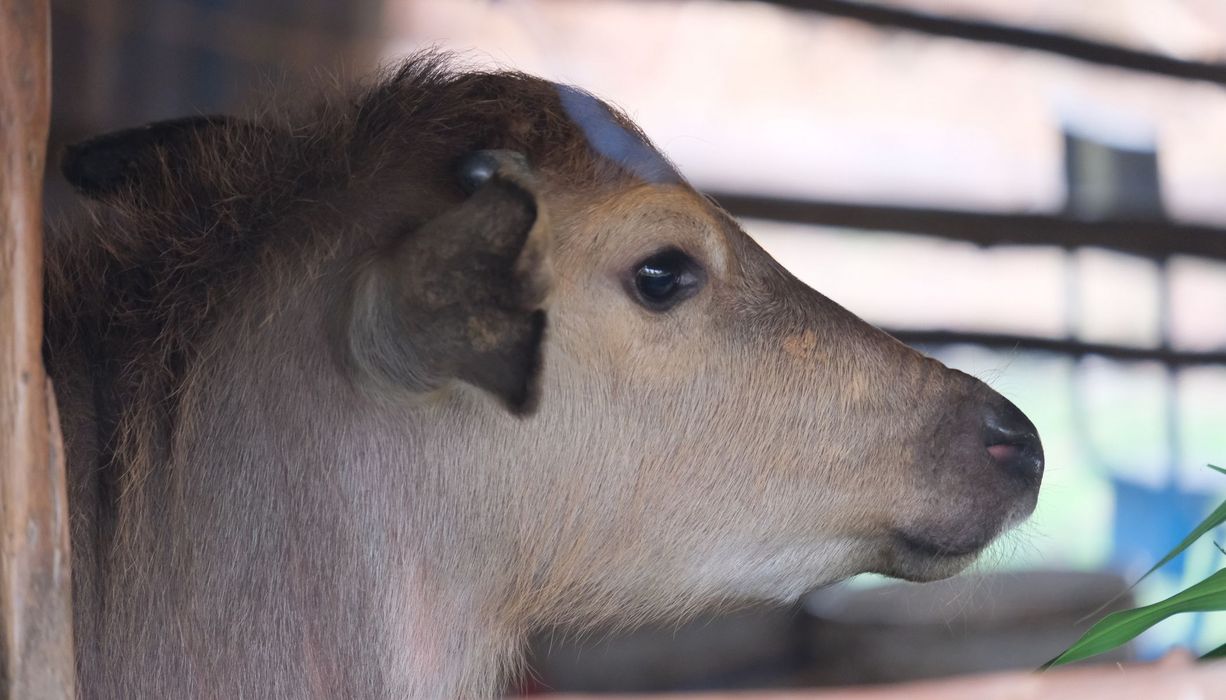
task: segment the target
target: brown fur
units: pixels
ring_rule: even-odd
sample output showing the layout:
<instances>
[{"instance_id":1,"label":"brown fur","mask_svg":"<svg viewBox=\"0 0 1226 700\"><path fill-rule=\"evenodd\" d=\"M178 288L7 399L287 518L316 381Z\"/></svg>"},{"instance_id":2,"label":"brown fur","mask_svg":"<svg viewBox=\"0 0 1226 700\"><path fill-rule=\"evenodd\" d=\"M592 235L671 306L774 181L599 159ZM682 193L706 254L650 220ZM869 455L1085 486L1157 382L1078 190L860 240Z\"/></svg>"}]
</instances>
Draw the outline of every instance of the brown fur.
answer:
<instances>
[{"instance_id":1,"label":"brown fur","mask_svg":"<svg viewBox=\"0 0 1226 700\"><path fill-rule=\"evenodd\" d=\"M378 241L339 241L333 225L345 210L384 206L379 196L403 196L414 188L407 226L430 219L463 197L449 176L458 156L480 149L512 148L525 154L531 162L569 179L579 191L625 179L626 173L615 163L591 153L581 130L567 117L552 84L518 73L452 73L445 60L427 54L374 81L372 87L323 101L305 114L263 115L254 131L246 121L232 121L188 143L175 159L191 164L190 171L177 168L163 158L154 182L120 193L104 207L92 208L90 223L49 235L46 267L48 347L54 348L91 332L118 368L114 381L122 411L118 448L124 484L142 481L157 461L151 439L168 428L157 421L201 335L208 332L218 307L249 291L249 271L264 264L261 274L277 277L305 257L340 254ZM639 131L624 117L621 126Z\"/></svg>"},{"instance_id":2,"label":"brown fur","mask_svg":"<svg viewBox=\"0 0 1226 700\"><path fill-rule=\"evenodd\" d=\"M301 113L175 126L118 168L68 170L98 203L87 219L49 236L46 358L60 397L72 471L74 571L81 697L476 697L492 695L526 633L543 625L640 621L687 614L729 599L791 599L812 586L868 570L921 579L948 575L1033 506L1038 480L1007 475L989 461L979 431L982 411L1004 402L983 385L919 356L797 282L667 166L624 116L575 91L517 73L459 73L427 55L356 93L345 93ZM666 245L687 251L706 271L705 287L669 313L648 311L631 300L633 266ZM454 174L462 158L504 148L496 175L469 195ZM899 532L959 551L950 557L906 549ZM608 128L632 145L630 160L609 156ZM97 171L105 186L85 187Z\"/></svg>"}]
</instances>

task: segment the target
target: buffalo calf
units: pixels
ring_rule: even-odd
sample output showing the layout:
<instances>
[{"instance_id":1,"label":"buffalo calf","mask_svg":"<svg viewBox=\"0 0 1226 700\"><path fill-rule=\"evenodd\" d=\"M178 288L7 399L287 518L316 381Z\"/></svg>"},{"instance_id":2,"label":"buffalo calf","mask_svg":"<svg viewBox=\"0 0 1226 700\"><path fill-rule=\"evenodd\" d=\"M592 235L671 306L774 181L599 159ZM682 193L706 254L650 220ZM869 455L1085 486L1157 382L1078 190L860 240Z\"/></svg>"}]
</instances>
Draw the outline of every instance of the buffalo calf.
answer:
<instances>
[{"instance_id":1,"label":"buffalo calf","mask_svg":"<svg viewBox=\"0 0 1226 700\"><path fill-rule=\"evenodd\" d=\"M545 625L637 624L739 600L791 600L817 586L870 570L918 581L950 576L1034 507L1044 463L1035 429L1019 410L982 383L922 356L802 284L760 249L727 214L694 190L622 114L581 91L517 73L453 71L444 59L424 55L366 86L288 113L182 119L99 137L68 149L62 170L88 202L88 214L49 233L46 359L57 388L69 453L80 696L87 698L473 698L494 696L527 634Z\"/></svg>"}]
</instances>

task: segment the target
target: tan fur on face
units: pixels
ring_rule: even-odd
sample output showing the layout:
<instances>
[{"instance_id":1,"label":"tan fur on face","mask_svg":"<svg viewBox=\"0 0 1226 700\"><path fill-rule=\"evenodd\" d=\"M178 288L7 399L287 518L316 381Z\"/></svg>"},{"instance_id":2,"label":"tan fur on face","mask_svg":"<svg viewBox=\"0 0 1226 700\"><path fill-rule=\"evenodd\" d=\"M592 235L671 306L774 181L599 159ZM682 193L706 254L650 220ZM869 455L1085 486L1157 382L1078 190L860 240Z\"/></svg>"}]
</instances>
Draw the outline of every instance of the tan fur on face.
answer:
<instances>
[{"instance_id":1,"label":"tan fur on face","mask_svg":"<svg viewBox=\"0 0 1226 700\"><path fill-rule=\"evenodd\" d=\"M811 587L869 570L919 578L949 575L970 557L927 562L899 553L898 530L990 536L1034 503L986 466L979 438L964 429L989 390L901 345L798 282L754 244L729 217L684 183L624 116L578 91L514 73L463 73L427 56L357 92L338 95L294 116L218 122L144 158L137 178L101 192L88 217L49 236L46 357L57 387L70 454L79 683L86 697L493 697L525 634L544 625L622 624L683 616L731 600L792 600ZM635 266L666 247L685 251L706 273L703 289L667 312L647 310L631 293ZM456 178L457 162L476 151L501 153L502 174L470 192Z\"/></svg>"}]
</instances>

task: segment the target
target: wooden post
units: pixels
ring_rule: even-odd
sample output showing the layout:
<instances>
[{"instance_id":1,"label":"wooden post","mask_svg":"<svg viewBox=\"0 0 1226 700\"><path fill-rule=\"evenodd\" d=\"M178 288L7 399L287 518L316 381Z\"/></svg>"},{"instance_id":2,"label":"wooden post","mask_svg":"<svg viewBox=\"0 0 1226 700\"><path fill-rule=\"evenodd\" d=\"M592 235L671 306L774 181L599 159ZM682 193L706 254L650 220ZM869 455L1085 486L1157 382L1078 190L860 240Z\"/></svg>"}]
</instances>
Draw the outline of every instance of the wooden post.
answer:
<instances>
[{"instance_id":1,"label":"wooden post","mask_svg":"<svg viewBox=\"0 0 1226 700\"><path fill-rule=\"evenodd\" d=\"M68 698L75 696L71 625L70 570L66 484L55 402L41 360L42 320L42 263L41 196L49 116L49 6L47 0L0 0L0 700Z\"/></svg>"}]
</instances>

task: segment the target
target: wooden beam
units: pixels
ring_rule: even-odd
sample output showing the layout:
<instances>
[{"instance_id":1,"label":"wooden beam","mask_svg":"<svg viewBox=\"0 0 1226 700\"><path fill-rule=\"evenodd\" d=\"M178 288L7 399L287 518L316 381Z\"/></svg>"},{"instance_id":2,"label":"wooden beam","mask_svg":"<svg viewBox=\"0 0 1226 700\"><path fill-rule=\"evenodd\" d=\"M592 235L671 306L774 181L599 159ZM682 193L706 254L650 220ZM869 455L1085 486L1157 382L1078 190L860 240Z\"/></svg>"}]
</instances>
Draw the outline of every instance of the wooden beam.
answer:
<instances>
[{"instance_id":1,"label":"wooden beam","mask_svg":"<svg viewBox=\"0 0 1226 700\"><path fill-rule=\"evenodd\" d=\"M0 699L69 698L75 696L70 599L70 567L66 486L56 406L41 361L42 311L42 271L41 192L49 115L49 8L47 0L0 0Z\"/></svg>"},{"instance_id":2,"label":"wooden beam","mask_svg":"<svg viewBox=\"0 0 1226 700\"><path fill-rule=\"evenodd\" d=\"M1217 698L1226 684L1226 662L1196 664L1190 654L1176 649L1154 664L1087 664L1061 668L1042 673L1026 670L1003 671L974 676L943 678L884 685L854 687L745 691L703 691L681 694L650 694L635 696L634 700L988 700L1082 700L1086 698L1110 698L1114 700L1151 700L1157 698ZM547 696L551 700L613 700L613 696L590 694L561 694ZM630 700L630 696L618 695L619 700Z\"/></svg>"},{"instance_id":3,"label":"wooden beam","mask_svg":"<svg viewBox=\"0 0 1226 700\"><path fill-rule=\"evenodd\" d=\"M1086 246L1099 247L1156 259L1182 254L1226 260L1226 228L1166 220L1082 220L1054 214L988 212L881 205L857 204L819 200L802 200L727 193L711 192L710 196L734 216L784 222L927 235L985 245L1049 245L1069 248Z\"/></svg>"},{"instance_id":4,"label":"wooden beam","mask_svg":"<svg viewBox=\"0 0 1226 700\"><path fill-rule=\"evenodd\" d=\"M1078 358L1088 356L1098 356L1120 361L1155 361L1171 367L1182 367L1202 365L1226 365L1226 351L1202 352L1172 350L1168 348L1145 348L1103 343L1085 342L1076 340L1017 335L934 330L888 330L889 333L909 345L929 345L944 346L958 344L968 344L1000 351L1027 351L1053 353Z\"/></svg>"},{"instance_id":5,"label":"wooden beam","mask_svg":"<svg viewBox=\"0 0 1226 700\"><path fill-rule=\"evenodd\" d=\"M855 20L879 27L906 30L932 35L1034 50L1101 65L1171 77L1226 85L1226 65L1186 60L1053 32L1010 26L987 21L935 15L851 0L766 0L776 5Z\"/></svg>"}]
</instances>

